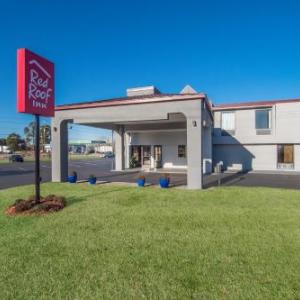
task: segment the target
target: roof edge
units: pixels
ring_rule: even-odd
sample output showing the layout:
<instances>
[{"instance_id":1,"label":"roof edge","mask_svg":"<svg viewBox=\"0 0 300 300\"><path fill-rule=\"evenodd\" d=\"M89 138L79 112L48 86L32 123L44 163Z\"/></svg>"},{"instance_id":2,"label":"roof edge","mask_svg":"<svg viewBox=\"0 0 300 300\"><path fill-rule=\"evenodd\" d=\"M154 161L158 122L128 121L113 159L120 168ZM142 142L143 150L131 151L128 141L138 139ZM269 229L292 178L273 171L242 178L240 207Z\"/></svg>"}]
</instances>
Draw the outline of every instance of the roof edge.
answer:
<instances>
[{"instance_id":1,"label":"roof edge","mask_svg":"<svg viewBox=\"0 0 300 300\"><path fill-rule=\"evenodd\" d=\"M283 99L275 100L255 101L251 101L235 103L224 104L216 105L212 106L212 110L215 111L221 110L240 109L248 109L258 107L256 108L263 107L268 107L272 106L276 104L280 104L291 103L295 102L296 103L300 102L300 98L296 98L292 99Z\"/></svg>"},{"instance_id":2,"label":"roof edge","mask_svg":"<svg viewBox=\"0 0 300 300\"><path fill-rule=\"evenodd\" d=\"M198 100L196 99L202 100L206 98L206 94L200 93L198 94L187 94L183 95L179 94L161 94L155 95L155 97L151 96L147 97L148 96L138 97L128 97L120 98L106 99L90 102L83 102L79 103L67 104L55 106L55 111L77 109L94 108L99 107L120 106L127 105L142 104L151 103L164 102L177 101L194 100Z\"/></svg>"}]
</instances>

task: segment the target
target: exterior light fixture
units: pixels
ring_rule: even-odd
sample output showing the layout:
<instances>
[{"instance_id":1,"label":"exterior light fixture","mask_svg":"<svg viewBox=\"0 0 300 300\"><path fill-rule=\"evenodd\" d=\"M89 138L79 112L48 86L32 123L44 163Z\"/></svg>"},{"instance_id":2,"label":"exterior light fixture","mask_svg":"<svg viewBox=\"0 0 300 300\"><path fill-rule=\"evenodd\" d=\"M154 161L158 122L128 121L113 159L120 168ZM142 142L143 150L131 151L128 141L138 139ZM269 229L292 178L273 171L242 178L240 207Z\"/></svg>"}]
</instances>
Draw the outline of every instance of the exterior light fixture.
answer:
<instances>
[{"instance_id":1,"label":"exterior light fixture","mask_svg":"<svg viewBox=\"0 0 300 300\"><path fill-rule=\"evenodd\" d=\"M193 126L193 127L197 127L197 122L195 120L192 122Z\"/></svg>"}]
</instances>

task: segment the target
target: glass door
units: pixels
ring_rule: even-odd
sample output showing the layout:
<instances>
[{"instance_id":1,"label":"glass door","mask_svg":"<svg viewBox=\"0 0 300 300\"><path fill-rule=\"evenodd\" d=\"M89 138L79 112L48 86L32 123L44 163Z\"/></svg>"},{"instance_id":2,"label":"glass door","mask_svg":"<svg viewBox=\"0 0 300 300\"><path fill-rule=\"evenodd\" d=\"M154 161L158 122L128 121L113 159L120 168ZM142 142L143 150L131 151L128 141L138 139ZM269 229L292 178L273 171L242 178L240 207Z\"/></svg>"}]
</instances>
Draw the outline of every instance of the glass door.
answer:
<instances>
[{"instance_id":1,"label":"glass door","mask_svg":"<svg viewBox=\"0 0 300 300\"><path fill-rule=\"evenodd\" d=\"M130 168L134 168L142 166L141 165L141 146L131 146L131 151L130 164Z\"/></svg>"},{"instance_id":2,"label":"glass door","mask_svg":"<svg viewBox=\"0 0 300 300\"><path fill-rule=\"evenodd\" d=\"M154 160L155 168L161 168L162 164L162 146L160 145L155 145L154 148Z\"/></svg>"},{"instance_id":3,"label":"glass door","mask_svg":"<svg viewBox=\"0 0 300 300\"><path fill-rule=\"evenodd\" d=\"M151 160L151 146L142 146L143 156L143 165L146 166L150 166Z\"/></svg>"}]
</instances>

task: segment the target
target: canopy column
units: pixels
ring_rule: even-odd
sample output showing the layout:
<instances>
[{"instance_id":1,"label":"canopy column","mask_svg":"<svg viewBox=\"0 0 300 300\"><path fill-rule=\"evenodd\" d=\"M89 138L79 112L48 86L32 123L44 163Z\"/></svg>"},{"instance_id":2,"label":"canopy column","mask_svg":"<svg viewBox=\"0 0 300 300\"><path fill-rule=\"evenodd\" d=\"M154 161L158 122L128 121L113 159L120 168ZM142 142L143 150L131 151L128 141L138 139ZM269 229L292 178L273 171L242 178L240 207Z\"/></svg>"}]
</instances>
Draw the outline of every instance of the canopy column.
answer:
<instances>
[{"instance_id":1,"label":"canopy column","mask_svg":"<svg viewBox=\"0 0 300 300\"><path fill-rule=\"evenodd\" d=\"M115 156L115 170L117 171L121 171L125 169L125 148L124 144L125 140L124 138L125 134L124 130L124 126L117 126L119 127L115 130L114 130Z\"/></svg>"},{"instance_id":2,"label":"canopy column","mask_svg":"<svg viewBox=\"0 0 300 300\"><path fill-rule=\"evenodd\" d=\"M200 115L187 117L187 185L188 189L203 189L203 178L202 145L202 122L201 111Z\"/></svg>"},{"instance_id":3,"label":"canopy column","mask_svg":"<svg viewBox=\"0 0 300 300\"><path fill-rule=\"evenodd\" d=\"M52 119L52 139L51 143L52 149L52 182L63 182L67 181L68 171L68 121L66 120L57 122L55 119Z\"/></svg>"}]
</instances>

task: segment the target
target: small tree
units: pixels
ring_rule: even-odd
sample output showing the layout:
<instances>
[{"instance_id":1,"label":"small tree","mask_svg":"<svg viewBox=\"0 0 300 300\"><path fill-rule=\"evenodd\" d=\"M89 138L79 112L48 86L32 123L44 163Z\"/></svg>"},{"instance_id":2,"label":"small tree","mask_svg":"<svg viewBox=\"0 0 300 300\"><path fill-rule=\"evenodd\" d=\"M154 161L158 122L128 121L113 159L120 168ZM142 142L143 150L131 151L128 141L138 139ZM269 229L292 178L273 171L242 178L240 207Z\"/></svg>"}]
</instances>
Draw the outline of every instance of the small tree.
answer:
<instances>
[{"instance_id":1,"label":"small tree","mask_svg":"<svg viewBox=\"0 0 300 300\"><path fill-rule=\"evenodd\" d=\"M42 147L42 150L44 153L45 149L45 144L49 144L51 140L51 129L50 125L49 125L45 124L47 125L42 125L40 128L40 143ZM24 133L26 142L30 144L33 144L35 136L35 122L30 122L24 129Z\"/></svg>"},{"instance_id":2,"label":"small tree","mask_svg":"<svg viewBox=\"0 0 300 300\"><path fill-rule=\"evenodd\" d=\"M35 122L30 122L24 129L25 141L30 144L33 144L35 128Z\"/></svg>"},{"instance_id":3,"label":"small tree","mask_svg":"<svg viewBox=\"0 0 300 300\"><path fill-rule=\"evenodd\" d=\"M51 127L48 125L42 125L40 129L40 143L42 146L42 151L45 152L45 144L49 144L51 140Z\"/></svg>"},{"instance_id":4,"label":"small tree","mask_svg":"<svg viewBox=\"0 0 300 300\"><path fill-rule=\"evenodd\" d=\"M0 141L0 146L6 146L6 139L5 138L1 138Z\"/></svg>"},{"instance_id":5,"label":"small tree","mask_svg":"<svg viewBox=\"0 0 300 300\"><path fill-rule=\"evenodd\" d=\"M18 150L24 149L25 145L25 141L22 139L20 135L15 133L12 133L8 135L6 139L6 145L14 152Z\"/></svg>"},{"instance_id":6,"label":"small tree","mask_svg":"<svg viewBox=\"0 0 300 300\"><path fill-rule=\"evenodd\" d=\"M131 168L136 168L138 165L138 161L135 156L131 156L129 162L130 169Z\"/></svg>"}]
</instances>

